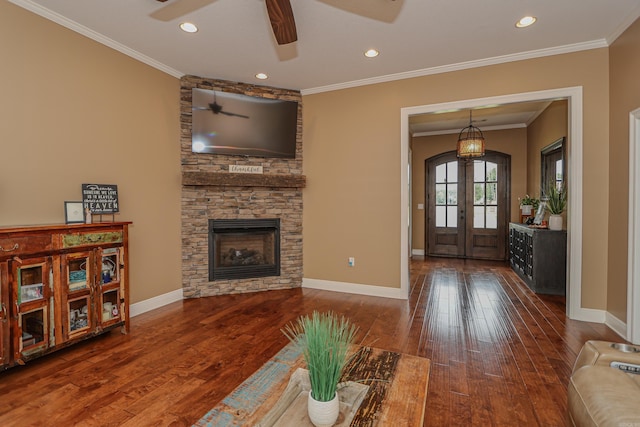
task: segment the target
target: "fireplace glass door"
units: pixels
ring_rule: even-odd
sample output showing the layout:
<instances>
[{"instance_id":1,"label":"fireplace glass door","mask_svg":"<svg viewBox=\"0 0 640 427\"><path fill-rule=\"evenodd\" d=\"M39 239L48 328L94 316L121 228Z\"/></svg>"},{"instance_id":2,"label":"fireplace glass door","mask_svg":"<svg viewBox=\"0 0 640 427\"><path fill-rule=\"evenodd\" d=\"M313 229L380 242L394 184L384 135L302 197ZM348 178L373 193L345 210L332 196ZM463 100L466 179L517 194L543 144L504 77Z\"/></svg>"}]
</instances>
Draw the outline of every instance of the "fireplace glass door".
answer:
<instances>
[{"instance_id":1,"label":"fireplace glass door","mask_svg":"<svg viewBox=\"0 0 640 427\"><path fill-rule=\"evenodd\" d=\"M280 264L279 219L247 219L245 220L210 220L209 235L209 280L235 279L272 276L280 275Z\"/></svg>"}]
</instances>

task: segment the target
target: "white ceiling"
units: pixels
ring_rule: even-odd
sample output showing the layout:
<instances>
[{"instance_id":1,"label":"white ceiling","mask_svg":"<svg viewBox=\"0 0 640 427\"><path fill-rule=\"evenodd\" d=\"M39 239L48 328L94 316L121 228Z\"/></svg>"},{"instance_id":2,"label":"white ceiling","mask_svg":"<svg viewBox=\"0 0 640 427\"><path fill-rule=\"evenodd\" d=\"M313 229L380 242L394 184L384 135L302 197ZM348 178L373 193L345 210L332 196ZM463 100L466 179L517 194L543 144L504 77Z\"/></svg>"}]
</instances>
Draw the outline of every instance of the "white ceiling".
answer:
<instances>
[{"instance_id":1,"label":"white ceiling","mask_svg":"<svg viewBox=\"0 0 640 427\"><path fill-rule=\"evenodd\" d=\"M279 47L274 40L263 0L169 0L165 3L152 0L8 0L16 4L137 58L177 77L185 74L302 90L304 94L369 83L532 57L607 46L640 15L640 0L320 0L290 0L297 24L298 42ZM539 22L526 29L516 29L514 23L523 15L535 15ZM195 34L183 33L177 26L182 21L192 21L201 29ZM369 60L362 53L371 46L381 51L380 56ZM271 77L265 81L257 80L254 75L263 71ZM175 7L193 11L182 15Z\"/></svg>"}]
</instances>

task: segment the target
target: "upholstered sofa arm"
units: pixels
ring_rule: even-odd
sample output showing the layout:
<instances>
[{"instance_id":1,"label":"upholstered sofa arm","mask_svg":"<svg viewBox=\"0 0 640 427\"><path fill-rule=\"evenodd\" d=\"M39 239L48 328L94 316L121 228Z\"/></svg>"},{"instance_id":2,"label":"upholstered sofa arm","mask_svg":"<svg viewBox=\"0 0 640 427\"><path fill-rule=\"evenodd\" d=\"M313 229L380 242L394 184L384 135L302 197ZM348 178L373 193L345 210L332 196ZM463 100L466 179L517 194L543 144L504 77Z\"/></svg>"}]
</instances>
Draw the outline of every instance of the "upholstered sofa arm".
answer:
<instances>
[{"instance_id":1,"label":"upholstered sofa arm","mask_svg":"<svg viewBox=\"0 0 640 427\"><path fill-rule=\"evenodd\" d=\"M602 365L587 365L576 370L570 379L568 390L568 403L570 418L574 425L579 427L594 426L603 427L608 426L615 427L640 426L640 376L626 373L611 367Z\"/></svg>"}]
</instances>

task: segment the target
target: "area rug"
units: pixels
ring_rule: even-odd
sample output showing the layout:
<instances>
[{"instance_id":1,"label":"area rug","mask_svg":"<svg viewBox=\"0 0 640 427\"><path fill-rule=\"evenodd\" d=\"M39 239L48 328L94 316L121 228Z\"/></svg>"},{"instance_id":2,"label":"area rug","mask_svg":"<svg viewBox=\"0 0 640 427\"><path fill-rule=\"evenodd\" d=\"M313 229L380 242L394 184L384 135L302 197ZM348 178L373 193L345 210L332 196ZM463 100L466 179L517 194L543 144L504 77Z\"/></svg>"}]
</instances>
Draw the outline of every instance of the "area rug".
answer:
<instances>
[{"instance_id":1,"label":"area rug","mask_svg":"<svg viewBox=\"0 0 640 427\"><path fill-rule=\"evenodd\" d=\"M256 420L260 413L268 409L282 392L283 388L291 374L296 368L304 365L300 351L296 346L289 344L278 353L197 422L194 426L205 427L253 426L257 424ZM397 371L398 364L403 355L393 352L367 347L359 347L346 369L341 381L354 381L370 386L368 391L349 425L353 427L372 427L376 425L381 409ZM424 384L414 403L424 411L424 397L426 393L429 366L428 360L404 355L405 357L423 360L416 378ZM409 405L411 399L403 396L404 404Z\"/></svg>"}]
</instances>

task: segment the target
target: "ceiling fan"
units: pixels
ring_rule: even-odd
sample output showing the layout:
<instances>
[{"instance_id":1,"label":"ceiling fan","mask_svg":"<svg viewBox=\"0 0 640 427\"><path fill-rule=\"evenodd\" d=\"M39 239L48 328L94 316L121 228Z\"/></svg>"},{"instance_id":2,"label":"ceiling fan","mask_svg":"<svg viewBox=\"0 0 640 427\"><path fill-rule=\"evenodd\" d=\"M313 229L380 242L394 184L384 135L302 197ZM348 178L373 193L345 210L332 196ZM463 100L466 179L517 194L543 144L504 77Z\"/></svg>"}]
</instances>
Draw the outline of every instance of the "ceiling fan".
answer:
<instances>
[{"instance_id":1,"label":"ceiling fan","mask_svg":"<svg viewBox=\"0 0 640 427\"><path fill-rule=\"evenodd\" d=\"M267 11L276 41L280 45L288 44L297 41L297 34L294 16L291 6L290 0L265 0ZM185 10L193 9L193 5L187 5L192 2L198 9L216 0L201 0L197 1L193 0L190 2L183 0ZM156 0L163 3L168 0ZM176 9L181 6L176 2ZM160 12L158 18L162 19Z\"/></svg>"},{"instance_id":2,"label":"ceiling fan","mask_svg":"<svg viewBox=\"0 0 640 427\"><path fill-rule=\"evenodd\" d=\"M217 103L215 90L214 93L214 98L213 103L209 103L207 107L192 107L193 110L209 110L213 112L213 114L221 114L229 116L249 119L250 117L246 115L224 111L222 106Z\"/></svg>"},{"instance_id":3,"label":"ceiling fan","mask_svg":"<svg viewBox=\"0 0 640 427\"><path fill-rule=\"evenodd\" d=\"M317 0L320 2L333 7L365 17L384 22L393 22L398 15L405 0ZM285 45L297 41L297 31L293 11L289 0L265 0L266 10L278 45ZM217 0L174 0L168 4L150 14L152 18L165 22L187 14L214 3ZM169 0L156 0L157 2L164 3Z\"/></svg>"}]
</instances>

